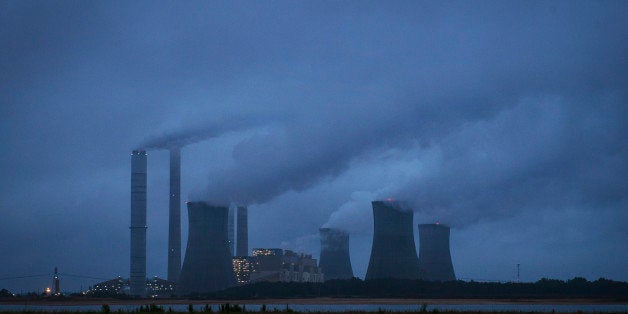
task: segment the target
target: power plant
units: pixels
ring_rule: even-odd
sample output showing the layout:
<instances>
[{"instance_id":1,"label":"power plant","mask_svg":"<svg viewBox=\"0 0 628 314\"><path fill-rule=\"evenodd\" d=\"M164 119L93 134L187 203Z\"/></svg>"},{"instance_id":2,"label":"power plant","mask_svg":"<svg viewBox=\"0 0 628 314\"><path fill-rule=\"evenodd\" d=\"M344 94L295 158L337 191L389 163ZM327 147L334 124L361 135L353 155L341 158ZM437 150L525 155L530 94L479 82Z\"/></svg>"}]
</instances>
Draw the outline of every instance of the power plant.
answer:
<instances>
[{"instance_id":1,"label":"power plant","mask_svg":"<svg viewBox=\"0 0 628 314\"><path fill-rule=\"evenodd\" d=\"M237 206L237 227L236 250L236 256L248 256L248 210L246 206Z\"/></svg>"},{"instance_id":2,"label":"power plant","mask_svg":"<svg viewBox=\"0 0 628 314\"><path fill-rule=\"evenodd\" d=\"M147 153L143 150L134 150L131 155L131 220L130 231L131 235L130 256L130 294L142 296L145 294L146 266L146 230L147 200L146 196L147 192Z\"/></svg>"},{"instance_id":3,"label":"power plant","mask_svg":"<svg viewBox=\"0 0 628 314\"><path fill-rule=\"evenodd\" d=\"M232 257L228 249L227 236L227 225L228 207L222 206L212 206L204 202L188 202L189 233L185 257L177 288L177 294L184 295L195 293L205 293L220 290L235 285L236 281L232 266Z\"/></svg>"},{"instance_id":4,"label":"power plant","mask_svg":"<svg viewBox=\"0 0 628 314\"><path fill-rule=\"evenodd\" d=\"M169 235L168 240L168 281L170 285L177 283L177 295L215 291L236 285L233 256L248 258L248 208L244 206L212 206L204 202L188 202L189 233L184 263L181 268L181 147L170 147ZM413 212L401 203L391 200L372 202L374 225L372 249L365 280L390 278L405 279L423 279L433 281L451 281L456 279L451 258L449 241L450 231L448 226L438 224L418 224L420 249L418 259L413 234ZM145 296L147 291L146 284L147 180L147 154L145 150L134 150L131 155L131 232L129 294L136 296ZM320 262L316 271L308 271L300 281L309 276L317 280L348 279L354 277L349 254L349 234L342 230L330 228L320 228Z\"/></svg>"},{"instance_id":5,"label":"power plant","mask_svg":"<svg viewBox=\"0 0 628 314\"><path fill-rule=\"evenodd\" d=\"M168 250L168 267L167 280L177 283L181 267L181 211L180 198L181 176L181 147L177 147L170 149L170 183L169 206L169 227Z\"/></svg>"},{"instance_id":6,"label":"power plant","mask_svg":"<svg viewBox=\"0 0 628 314\"><path fill-rule=\"evenodd\" d=\"M368 267L365 279L367 280L391 278L404 279L420 279L419 264L414 240L413 229L413 213L410 209L403 208L401 203L389 200L387 201L372 201L374 224L374 230L372 248Z\"/></svg>"},{"instance_id":7,"label":"power plant","mask_svg":"<svg viewBox=\"0 0 628 314\"><path fill-rule=\"evenodd\" d=\"M353 272L350 260L349 249L349 234L346 232L339 229L325 228L319 228L320 235L321 251L320 253L319 266L322 270L325 276L325 280L338 279L348 279L353 278Z\"/></svg>"},{"instance_id":8,"label":"power plant","mask_svg":"<svg viewBox=\"0 0 628 314\"><path fill-rule=\"evenodd\" d=\"M422 276L425 280L434 281L455 281L456 279L451 258L449 241L450 237L450 227L437 223L435 224L418 224L419 234L419 268Z\"/></svg>"}]
</instances>

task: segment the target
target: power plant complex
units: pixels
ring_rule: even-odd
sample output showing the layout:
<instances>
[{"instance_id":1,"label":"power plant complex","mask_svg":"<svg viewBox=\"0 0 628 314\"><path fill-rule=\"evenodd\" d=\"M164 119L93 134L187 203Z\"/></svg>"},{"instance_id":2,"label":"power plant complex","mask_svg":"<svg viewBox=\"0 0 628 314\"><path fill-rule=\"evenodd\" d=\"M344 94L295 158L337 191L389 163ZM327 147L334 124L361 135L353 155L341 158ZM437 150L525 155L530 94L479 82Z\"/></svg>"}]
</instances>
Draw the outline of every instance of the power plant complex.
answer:
<instances>
[{"instance_id":1,"label":"power plant complex","mask_svg":"<svg viewBox=\"0 0 628 314\"><path fill-rule=\"evenodd\" d=\"M188 239L183 264L181 260L181 147L170 148L170 177L167 280L164 285L171 287L162 291L152 287L146 276L147 154L145 150L134 150L131 155L131 190L130 259L129 294L139 296L158 291L181 295L212 292L240 284L261 281L281 281L318 282L335 279L348 279L354 277L349 250L349 234L341 229L319 228L321 250L319 263L309 255L278 249L255 249L253 256L249 256L248 237L248 208L244 206L217 206L202 202L187 202L189 225ZM434 281L451 281L456 279L451 258L449 241L450 227L439 224L419 224L419 253L417 257L413 228L413 211L402 203L388 199L384 201L372 201L374 223L372 248L365 280L388 279L416 279Z\"/></svg>"}]
</instances>

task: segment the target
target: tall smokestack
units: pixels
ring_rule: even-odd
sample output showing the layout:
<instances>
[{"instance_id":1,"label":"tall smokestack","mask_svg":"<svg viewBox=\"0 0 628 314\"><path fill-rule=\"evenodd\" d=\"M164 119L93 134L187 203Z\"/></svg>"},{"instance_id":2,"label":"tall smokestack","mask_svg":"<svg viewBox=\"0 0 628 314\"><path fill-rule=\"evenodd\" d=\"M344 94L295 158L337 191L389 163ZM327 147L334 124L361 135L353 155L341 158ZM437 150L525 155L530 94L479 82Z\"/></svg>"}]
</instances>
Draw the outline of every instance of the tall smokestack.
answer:
<instances>
[{"instance_id":1,"label":"tall smokestack","mask_svg":"<svg viewBox=\"0 0 628 314\"><path fill-rule=\"evenodd\" d=\"M227 225L227 240L230 256L234 256L235 246L235 240L234 242L235 236L235 209L232 205L228 208Z\"/></svg>"},{"instance_id":2,"label":"tall smokestack","mask_svg":"<svg viewBox=\"0 0 628 314\"><path fill-rule=\"evenodd\" d=\"M147 200L146 196L147 192L147 151L139 150L132 151L131 164L131 220L130 231L131 235L130 256L130 294L135 295L144 296L146 289L146 230Z\"/></svg>"},{"instance_id":3,"label":"tall smokestack","mask_svg":"<svg viewBox=\"0 0 628 314\"><path fill-rule=\"evenodd\" d=\"M346 232L338 229L324 228L319 229L320 234L321 250L319 264L324 274L325 280L338 279L348 279L353 278L353 274L349 252L349 234Z\"/></svg>"},{"instance_id":4,"label":"tall smokestack","mask_svg":"<svg viewBox=\"0 0 628 314\"><path fill-rule=\"evenodd\" d=\"M248 256L248 210L246 206L238 206L237 211L237 233L236 252L236 256Z\"/></svg>"},{"instance_id":5,"label":"tall smokestack","mask_svg":"<svg viewBox=\"0 0 628 314\"><path fill-rule=\"evenodd\" d=\"M180 205L181 151L181 147L178 147L170 149L170 183L169 206L169 228L168 251L168 272L167 277L169 281L177 282L181 268L181 210Z\"/></svg>"},{"instance_id":6,"label":"tall smokestack","mask_svg":"<svg viewBox=\"0 0 628 314\"><path fill-rule=\"evenodd\" d=\"M450 237L450 227L440 224L419 224L419 267L422 275L426 280L435 281L454 281L456 280L451 258L449 241Z\"/></svg>"},{"instance_id":7,"label":"tall smokestack","mask_svg":"<svg viewBox=\"0 0 628 314\"><path fill-rule=\"evenodd\" d=\"M236 284L232 263L232 257L228 250L227 239L227 224L228 208L221 206L212 206L202 202L188 202L189 233L185 257L178 284L177 293L183 295L194 293L205 293L224 289Z\"/></svg>"},{"instance_id":8,"label":"tall smokestack","mask_svg":"<svg viewBox=\"0 0 628 314\"><path fill-rule=\"evenodd\" d=\"M58 273L58 269L56 266L54 269L54 289L54 293L55 295L59 295L60 293L60 281Z\"/></svg>"},{"instance_id":9,"label":"tall smokestack","mask_svg":"<svg viewBox=\"0 0 628 314\"><path fill-rule=\"evenodd\" d=\"M367 280L388 278L409 279L418 279L420 274L413 232L413 212L409 210L405 210L400 203L392 201L373 201L372 204L374 219L374 231L371 255L365 279Z\"/></svg>"}]
</instances>

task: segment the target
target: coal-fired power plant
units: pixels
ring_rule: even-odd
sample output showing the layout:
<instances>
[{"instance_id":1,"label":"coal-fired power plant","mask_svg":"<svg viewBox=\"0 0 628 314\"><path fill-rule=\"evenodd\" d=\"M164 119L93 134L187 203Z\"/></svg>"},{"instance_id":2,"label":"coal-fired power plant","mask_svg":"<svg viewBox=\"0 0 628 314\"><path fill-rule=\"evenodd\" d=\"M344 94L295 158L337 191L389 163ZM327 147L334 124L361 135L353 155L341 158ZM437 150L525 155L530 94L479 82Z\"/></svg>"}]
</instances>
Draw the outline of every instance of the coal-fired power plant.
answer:
<instances>
[{"instance_id":1,"label":"coal-fired power plant","mask_svg":"<svg viewBox=\"0 0 628 314\"><path fill-rule=\"evenodd\" d=\"M346 232L338 229L326 228L319 228L320 236L321 250L320 254L319 265L323 272L326 280L337 279L348 279L353 278L353 274L349 252L349 234Z\"/></svg>"},{"instance_id":2,"label":"coal-fired power plant","mask_svg":"<svg viewBox=\"0 0 628 314\"><path fill-rule=\"evenodd\" d=\"M168 266L167 279L173 282L177 282L181 267L181 213L180 198L181 176L181 147L178 147L170 149L170 183L169 206L169 227L168 250Z\"/></svg>"},{"instance_id":3,"label":"coal-fired power plant","mask_svg":"<svg viewBox=\"0 0 628 314\"><path fill-rule=\"evenodd\" d=\"M368 280L389 278L406 279L420 279L419 265L416 250L413 232L413 211L402 207L401 203L393 201L373 201L372 204L374 220L374 230L372 248L368 267L365 279Z\"/></svg>"},{"instance_id":4,"label":"coal-fired power plant","mask_svg":"<svg viewBox=\"0 0 628 314\"><path fill-rule=\"evenodd\" d=\"M188 239L183 266L181 260L181 147L169 147L170 159L170 179L168 245L168 281L177 284L176 293L180 295L212 292L236 285L233 256L248 257L248 208L242 205L214 206L204 202L187 202L189 225ZM450 230L448 226L439 224L419 224L419 253L417 257L413 229L413 211L402 203L390 199L372 202L374 229L371 254L365 280L394 278L399 279L423 279L433 281L451 281L456 280L450 253ZM130 295L144 297L147 293L146 276L147 252L147 153L144 149L132 150L131 160L130 281ZM354 277L349 252L349 234L339 229L331 228L319 228L321 249L318 267L321 280L349 279Z\"/></svg>"},{"instance_id":5,"label":"coal-fired power plant","mask_svg":"<svg viewBox=\"0 0 628 314\"><path fill-rule=\"evenodd\" d=\"M204 202L187 202L188 209L189 229L187 246L177 288L177 294L183 295L216 291L235 285L236 281L232 266L232 257L228 249L227 236L227 225L228 207L218 206L212 206Z\"/></svg>"},{"instance_id":6,"label":"coal-fired power plant","mask_svg":"<svg viewBox=\"0 0 628 314\"><path fill-rule=\"evenodd\" d=\"M131 235L130 256L130 295L144 295L146 286L146 239L147 195L147 153L143 150L134 150L131 155L131 220L130 231Z\"/></svg>"},{"instance_id":7,"label":"coal-fired power plant","mask_svg":"<svg viewBox=\"0 0 628 314\"><path fill-rule=\"evenodd\" d=\"M419 234L419 268L423 279L431 281L452 281L456 280L450 253L450 246L449 242L450 236L450 227L440 224L418 224Z\"/></svg>"},{"instance_id":8,"label":"coal-fired power plant","mask_svg":"<svg viewBox=\"0 0 628 314\"><path fill-rule=\"evenodd\" d=\"M248 210L246 206L237 206L237 227L236 250L236 256L248 256Z\"/></svg>"}]
</instances>

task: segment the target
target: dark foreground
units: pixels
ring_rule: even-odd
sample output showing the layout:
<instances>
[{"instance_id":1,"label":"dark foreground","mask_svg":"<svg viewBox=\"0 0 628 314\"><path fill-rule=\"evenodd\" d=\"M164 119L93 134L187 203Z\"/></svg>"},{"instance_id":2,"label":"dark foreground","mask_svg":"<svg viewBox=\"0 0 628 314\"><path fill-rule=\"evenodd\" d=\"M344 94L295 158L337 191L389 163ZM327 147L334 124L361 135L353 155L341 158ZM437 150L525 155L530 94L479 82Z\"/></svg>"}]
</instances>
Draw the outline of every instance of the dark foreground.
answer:
<instances>
[{"instance_id":1,"label":"dark foreground","mask_svg":"<svg viewBox=\"0 0 628 314\"><path fill-rule=\"evenodd\" d=\"M522 308L506 310L471 310L439 309L435 307L430 308L428 303L417 304L413 309L398 310L394 310L379 308L368 310L352 309L348 308L343 310L310 310L298 309L297 305L287 305L279 307L263 304L252 310L245 304L233 304L226 303L222 304L214 304L196 305L190 304L182 308L177 306L173 309L172 304L168 305L159 305L155 304L143 305L139 307L123 309L119 307L115 310L108 304L104 304L98 307L87 310L78 308L70 310L49 308L41 309L18 309L0 310L0 314L14 314L18 313L33 314L55 313L60 314L70 313L77 314L111 314L115 313L122 314L170 313L205 314L213 313L220 314L257 314L274 313L279 314L284 313L289 314L298 313L331 314L341 313L346 314L400 313L405 314L445 314L449 313L453 314L480 313L492 314L493 313L509 314L536 313L554 313L558 312L565 313L628 313L625 307L616 307L615 310L593 310L585 308L558 308L558 310L551 308L543 310L536 309L532 310Z\"/></svg>"},{"instance_id":2,"label":"dark foreground","mask_svg":"<svg viewBox=\"0 0 628 314\"><path fill-rule=\"evenodd\" d=\"M438 304L447 305L542 305L546 304L561 305L606 304L628 305L628 300L610 299L592 299L580 298L558 299L547 298L539 299L448 299L374 298L302 298L280 299L253 299L233 300L211 299L128 299L106 298L70 298L58 299L49 298L33 299L8 299L0 300L0 305L53 306L64 306L115 305L146 306L152 304L165 307L167 310L167 305L211 305L215 308L226 303L241 305L261 304L276 305L374 305L382 304L393 305L434 305Z\"/></svg>"}]
</instances>

